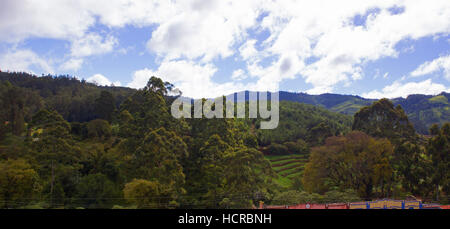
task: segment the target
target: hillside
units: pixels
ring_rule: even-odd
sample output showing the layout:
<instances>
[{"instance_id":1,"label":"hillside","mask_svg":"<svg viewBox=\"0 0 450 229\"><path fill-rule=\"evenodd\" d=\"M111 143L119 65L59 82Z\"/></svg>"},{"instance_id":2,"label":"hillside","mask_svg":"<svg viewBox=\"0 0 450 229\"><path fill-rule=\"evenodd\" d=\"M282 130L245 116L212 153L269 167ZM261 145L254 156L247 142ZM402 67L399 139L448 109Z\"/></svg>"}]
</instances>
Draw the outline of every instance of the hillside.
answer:
<instances>
[{"instance_id":1,"label":"hillside","mask_svg":"<svg viewBox=\"0 0 450 229\"><path fill-rule=\"evenodd\" d=\"M220 118L176 119L170 114L171 102L169 84L156 77L151 77L145 87L139 90L117 87L102 87L66 76L55 77L49 76L38 77L22 73L1 73L0 80L0 151L0 189L20 193L16 196L0 195L2 208L236 208L249 208L260 201L276 203L291 191L306 191L323 196L333 190L343 194L348 188L360 198L385 198L390 192L399 197L408 194L430 197L436 194L445 197L450 191L447 179L431 180L430 177L445 178L446 171L428 169L448 167L448 139L450 124L433 128L433 133L428 142L415 140L415 134L403 109L388 100L382 100L358 111L354 117L325 109L335 104L352 105L365 100L360 98L330 95L314 96L304 95L310 102L321 103L317 105L281 100L279 127L272 130L260 130L261 119L224 119ZM411 109L435 110L448 107L447 93L439 96L414 96L398 102ZM18 176L25 177L19 183L12 185L4 181ZM433 188L434 181L442 187L441 193ZM140 198L141 187L150 191ZM439 117L446 119L446 113L441 112ZM379 173L379 167L387 172ZM26 194L19 190L30 190Z\"/></svg>"},{"instance_id":2,"label":"hillside","mask_svg":"<svg viewBox=\"0 0 450 229\"><path fill-rule=\"evenodd\" d=\"M315 141L327 135L338 135L347 132L351 129L352 116L336 113L320 107L302 103L298 103L286 101L280 101L280 118L278 128L271 130L258 130L258 138L263 146L273 143L282 143L290 141L296 141L299 139L313 143Z\"/></svg>"},{"instance_id":3,"label":"hillside","mask_svg":"<svg viewBox=\"0 0 450 229\"><path fill-rule=\"evenodd\" d=\"M410 95L406 98L396 98L391 100L395 106L400 104L405 111L409 119L413 124L417 132L423 134L428 134L428 130L431 125L437 123L441 125L446 122L450 122L450 93L443 92L440 94L435 96L429 95ZM353 115L363 107L370 105L377 100L371 99L366 99L358 96L333 94L311 95L303 93L280 92L280 101L291 101L309 104L323 107L332 111L344 114Z\"/></svg>"},{"instance_id":4,"label":"hillside","mask_svg":"<svg viewBox=\"0 0 450 229\"><path fill-rule=\"evenodd\" d=\"M417 132L422 133L428 133L429 127L433 124L437 123L441 126L446 122L450 122L450 93L443 92L437 96L419 95L409 95L406 99L402 98L394 99L393 101L395 105L401 105L407 114L409 119L413 124Z\"/></svg>"},{"instance_id":5,"label":"hillside","mask_svg":"<svg viewBox=\"0 0 450 229\"><path fill-rule=\"evenodd\" d=\"M83 80L81 81L76 78L65 75L59 76L42 76L40 77L26 73L14 73L0 72L0 84L7 81L13 85L26 90L20 93L33 94L32 99L41 101L35 101L39 105L36 109L44 108L58 111L68 122L86 122L98 118L95 109L95 101L100 95L102 91L108 91L114 98L115 107L118 107L122 102L137 90L124 87L112 87L98 86Z\"/></svg>"},{"instance_id":6,"label":"hillside","mask_svg":"<svg viewBox=\"0 0 450 229\"><path fill-rule=\"evenodd\" d=\"M44 101L45 107L55 109L67 120L81 122L88 121L96 118L94 110L95 106L93 101L99 96L101 91L107 91L111 93L115 99L116 108L129 96L137 90L124 87L110 87L100 86L84 81L80 81L76 78L64 75L56 77L52 76L45 76L39 77L25 73L12 73L0 72L0 81L8 81L12 84L19 87L30 89L38 94ZM446 122L450 122L450 93L443 92L437 96L425 95L411 95L406 98L400 98L392 99L394 105L401 105L407 114L417 132L423 134L428 134L428 130L431 125L437 123L441 125ZM372 104L377 100L371 99L366 99L359 96L332 94L311 95L304 93L296 93L280 91L280 101L288 101L308 104L325 108L331 111L352 116L361 108ZM246 90L245 102L249 99L248 92Z\"/></svg>"}]
</instances>

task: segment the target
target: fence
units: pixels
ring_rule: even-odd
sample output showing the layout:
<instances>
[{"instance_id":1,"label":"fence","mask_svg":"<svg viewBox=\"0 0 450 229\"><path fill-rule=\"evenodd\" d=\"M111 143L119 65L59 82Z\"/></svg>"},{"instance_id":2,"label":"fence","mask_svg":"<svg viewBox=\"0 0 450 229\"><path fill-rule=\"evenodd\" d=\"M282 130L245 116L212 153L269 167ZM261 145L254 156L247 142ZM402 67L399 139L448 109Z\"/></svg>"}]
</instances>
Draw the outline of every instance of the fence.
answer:
<instances>
[{"instance_id":1,"label":"fence","mask_svg":"<svg viewBox=\"0 0 450 229\"><path fill-rule=\"evenodd\" d=\"M268 205L260 204L260 209L450 209L450 205L428 204L424 204L418 200L397 200L383 199L381 200L369 201L363 202L345 203L341 203L319 204L311 203L291 205L284 205L272 206Z\"/></svg>"}]
</instances>

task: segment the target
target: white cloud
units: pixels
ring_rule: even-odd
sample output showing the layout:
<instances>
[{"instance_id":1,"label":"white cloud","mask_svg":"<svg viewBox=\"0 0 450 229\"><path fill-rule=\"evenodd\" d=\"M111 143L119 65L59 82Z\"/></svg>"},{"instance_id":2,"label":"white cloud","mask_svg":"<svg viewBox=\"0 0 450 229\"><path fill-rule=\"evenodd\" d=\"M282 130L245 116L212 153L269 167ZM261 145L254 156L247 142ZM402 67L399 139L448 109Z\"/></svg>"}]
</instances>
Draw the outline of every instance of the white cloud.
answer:
<instances>
[{"instance_id":1,"label":"white cloud","mask_svg":"<svg viewBox=\"0 0 450 229\"><path fill-rule=\"evenodd\" d=\"M112 85L117 86L121 86L121 83L119 81L111 82L108 78L101 74L96 74L85 80L88 82L96 84L102 86L110 86Z\"/></svg>"},{"instance_id":2,"label":"white cloud","mask_svg":"<svg viewBox=\"0 0 450 229\"><path fill-rule=\"evenodd\" d=\"M156 72L150 69L145 68L145 69L135 71L132 77L132 81L125 86L138 89L144 88L147 84L148 80L153 76L156 76L157 74Z\"/></svg>"},{"instance_id":3,"label":"white cloud","mask_svg":"<svg viewBox=\"0 0 450 229\"><path fill-rule=\"evenodd\" d=\"M251 40L247 40L239 49L240 54L244 60L246 60L252 62L258 60L258 52L256 48L255 49L255 45L257 41L256 39L249 39Z\"/></svg>"},{"instance_id":4,"label":"white cloud","mask_svg":"<svg viewBox=\"0 0 450 229\"><path fill-rule=\"evenodd\" d=\"M183 92L183 96L186 96L194 98L212 98L218 96L230 94L234 92L246 89L249 85L244 85L239 83L231 82L220 84L213 82L211 79L218 69L210 64L197 64L191 61L183 61L168 61L161 64L157 70L147 69L138 70L133 75L133 80L127 84L128 87L139 88L143 88L151 76L156 76L172 83Z\"/></svg>"},{"instance_id":5,"label":"white cloud","mask_svg":"<svg viewBox=\"0 0 450 229\"><path fill-rule=\"evenodd\" d=\"M21 50L10 50L6 53L2 54L0 58L0 69L4 71L8 70L11 71L19 71L32 72L33 74L32 68L38 69L45 73L54 73L53 69L47 60L40 57L32 51L27 49Z\"/></svg>"},{"instance_id":6,"label":"white cloud","mask_svg":"<svg viewBox=\"0 0 450 229\"><path fill-rule=\"evenodd\" d=\"M60 65L60 69L64 71L75 71L81 68L82 64L83 64L84 60L80 58L72 58Z\"/></svg>"},{"instance_id":7,"label":"white cloud","mask_svg":"<svg viewBox=\"0 0 450 229\"><path fill-rule=\"evenodd\" d=\"M0 41L16 42L31 37L38 37L71 40L81 37L96 23L97 19L99 23L111 27L122 27L128 24L140 27L164 21L172 17L177 13L176 9L181 10L170 1L148 0L81 0L77 1L67 0L52 0L40 1L18 0L2 0L2 6L0 9Z\"/></svg>"},{"instance_id":8,"label":"white cloud","mask_svg":"<svg viewBox=\"0 0 450 229\"><path fill-rule=\"evenodd\" d=\"M157 54L158 73L170 65L209 76L209 86L219 86L212 81L213 60L239 54L247 65L245 70L249 76L255 78L255 83L244 85L259 90L274 90L282 80L303 77L312 87L308 92L315 93L332 92L338 84L349 85L354 81L364 78L363 69L367 63L386 57L396 57L403 50L396 50L396 44L405 39L415 40L423 37L448 35L450 31L450 1L446 0L387 0L383 1L369 0L365 1L355 0L336 1L332 0L314 1L288 0L282 1L260 0L237 1L225 0L177 0L169 1L147 0L82 0L78 1L64 0L47 0L44 5L41 1L11 0L3 0L0 10L0 41L16 43L34 37L59 39L71 42L71 52L62 63L60 69L75 70L81 66L86 57L111 52L118 44L118 39L104 33L94 34L89 32L95 24L114 29L129 25L137 27L152 26L156 28L147 38L147 50ZM198 82L195 77L187 76L182 73L185 77L181 82L187 87ZM227 90L229 86L239 86L231 83L227 86L217 87L213 91L220 94ZM362 25L353 23L354 16L367 17ZM17 67L30 67L29 61L19 61L21 64L8 63ZM35 56L34 63L45 67L45 63ZM196 95L202 94L194 90L181 88L185 91ZM401 12L393 13L390 9L394 7L403 8ZM263 31L268 34L267 39L257 34ZM434 67L423 67L422 72L429 71ZM448 78L448 68L441 66ZM261 24L256 20L264 13ZM254 47L258 41L258 50ZM135 86L141 85L137 80Z\"/></svg>"},{"instance_id":9,"label":"white cloud","mask_svg":"<svg viewBox=\"0 0 450 229\"><path fill-rule=\"evenodd\" d=\"M75 40L72 44L71 51L71 55L75 57L83 57L95 55L104 54L112 51L113 49L118 43L117 39L115 37L111 36L104 38L97 34L91 34L87 34L81 38Z\"/></svg>"},{"instance_id":10,"label":"white cloud","mask_svg":"<svg viewBox=\"0 0 450 229\"><path fill-rule=\"evenodd\" d=\"M152 36L147 45L148 49L169 60L184 57L192 60L200 58L204 61L209 61L217 57L228 57L234 53L232 46L238 41L246 37L246 30L255 25L257 16L259 15L257 1L249 1L195 0L193 1L178 1L179 12L171 18L165 21L161 22L156 30L152 32Z\"/></svg>"},{"instance_id":11,"label":"white cloud","mask_svg":"<svg viewBox=\"0 0 450 229\"><path fill-rule=\"evenodd\" d=\"M69 39L73 37L78 37L85 32L88 28L94 24L95 18L77 2L66 0L49 0L45 2L39 1L13 0L2 0L2 7L0 7L0 41L16 42L31 37L38 37L62 39Z\"/></svg>"},{"instance_id":12,"label":"white cloud","mask_svg":"<svg viewBox=\"0 0 450 229\"><path fill-rule=\"evenodd\" d=\"M234 80L242 80L247 78L247 75L245 75L245 71L241 69L236 69L238 70L233 71L231 78Z\"/></svg>"},{"instance_id":13,"label":"white cloud","mask_svg":"<svg viewBox=\"0 0 450 229\"><path fill-rule=\"evenodd\" d=\"M450 81L450 55L446 55L448 56L443 56L438 58L431 61L426 62L421 65L410 74L411 76L416 77L431 74L437 72L442 71L446 79Z\"/></svg>"},{"instance_id":14,"label":"white cloud","mask_svg":"<svg viewBox=\"0 0 450 229\"><path fill-rule=\"evenodd\" d=\"M411 94L420 94L435 95L445 91L446 92L450 92L450 88L449 88L444 85L432 82L430 78L426 80L421 82L410 82L405 84L401 84L398 80L391 85L387 86L380 91L376 90L363 94L361 97L378 99L383 98L389 98L406 97Z\"/></svg>"},{"instance_id":15,"label":"white cloud","mask_svg":"<svg viewBox=\"0 0 450 229\"><path fill-rule=\"evenodd\" d=\"M288 52L295 53L302 62L311 58L315 59L295 74L303 76L306 82L313 85L311 91L320 92L331 92L338 83L361 79L360 70L366 63L377 60L383 57L397 57L398 52L395 48L399 41L406 39L417 39L428 36L434 36L443 33L447 35L450 31L450 2L445 0L431 1L420 0L414 1L371 1L349 0L344 3L340 1L285 1L268 3L265 8L270 12L260 25L271 32L270 37L264 42L273 56L280 56ZM354 25L353 18L358 15L368 15L366 22L362 25ZM392 13L390 9L394 6L404 8L401 13Z\"/></svg>"}]
</instances>

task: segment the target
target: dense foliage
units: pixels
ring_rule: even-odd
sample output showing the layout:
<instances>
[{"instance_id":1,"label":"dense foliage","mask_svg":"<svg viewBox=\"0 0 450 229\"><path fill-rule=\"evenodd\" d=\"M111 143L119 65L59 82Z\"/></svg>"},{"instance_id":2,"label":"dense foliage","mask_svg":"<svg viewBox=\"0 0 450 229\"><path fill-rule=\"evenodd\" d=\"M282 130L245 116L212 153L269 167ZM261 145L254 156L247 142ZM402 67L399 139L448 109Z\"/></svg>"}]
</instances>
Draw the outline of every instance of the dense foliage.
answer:
<instances>
[{"instance_id":1,"label":"dense foliage","mask_svg":"<svg viewBox=\"0 0 450 229\"><path fill-rule=\"evenodd\" d=\"M31 206L37 207L92 208L132 207L145 208L174 208L178 207L197 208L249 208L254 203L267 198L273 173L269 163L258 149L256 138L244 121L232 119L198 119L186 120L173 118L169 112L171 99L168 95L172 85L153 76L144 89L132 91L126 99L120 96L130 93L128 89L105 88L80 82L72 78L35 77L22 74L11 74L14 85L7 81L2 81L0 89L0 102L4 108L0 113L1 132L0 145L0 166L2 174L0 180L0 201L5 208ZM78 117L72 108L79 99L89 104L78 107L85 110ZM43 92L52 89L49 95ZM80 94L73 93L79 89Z\"/></svg>"},{"instance_id":2,"label":"dense foliage","mask_svg":"<svg viewBox=\"0 0 450 229\"><path fill-rule=\"evenodd\" d=\"M404 110L388 100L380 100L356 112L354 117L332 112L317 106L285 101L280 103L280 126L273 130L259 130L260 119L209 119L205 117L198 119L175 119L170 113L172 85L153 76L142 90L116 87L101 87L66 76L58 77L48 76L38 77L21 73L0 73L0 203L2 208L248 208L262 201L268 204L293 204L303 202L346 202L385 197L401 197L412 195L446 202L449 188L450 123L439 122L431 128L429 138L417 135ZM328 105L346 102L346 97L326 95L319 102Z\"/></svg>"},{"instance_id":3,"label":"dense foliage","mask_svg":"<svg viewBox=\"0 0 450 229\"><path fill-rule=\"evenodd\" d=\"M429 134L429 129L431 125L437 123L441 126L446 122L450 122L450 93L443 92L440 94L435 96L429 95L410 95L406 98L396 98L391 100L395 106L400 105L405 111L410 121L413 125L416 131L421 134ZM332 94L310 95L303 93L280 92L280 100L285 101L291 101L309 104L323 107L331 111L349 115L353 115L364 107L370 105L377 100L358 97L360 96Z\"/></svg>"}]
</instances>

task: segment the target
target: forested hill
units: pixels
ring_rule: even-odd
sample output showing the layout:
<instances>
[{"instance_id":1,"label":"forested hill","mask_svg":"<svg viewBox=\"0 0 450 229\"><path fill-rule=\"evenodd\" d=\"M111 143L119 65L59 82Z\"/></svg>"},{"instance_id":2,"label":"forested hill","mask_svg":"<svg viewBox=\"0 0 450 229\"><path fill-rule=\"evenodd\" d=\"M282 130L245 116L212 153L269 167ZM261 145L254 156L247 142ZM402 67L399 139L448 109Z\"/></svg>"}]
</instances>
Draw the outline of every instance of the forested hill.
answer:
<instances>
[{"instance_id":1,"label":"forested hill","mask_svg":"<svg viewBox=\"0 0 450 229\"><path fill-rule=\"evenodd\" d=\"M170 113L173 97L169 96L174 85L152 76L142 90L117 87L101 87L66 76L56 77L48 76L38 77L22 73L0 73L0 172L0 208L251 208L261 202L271 205L289 205L295 203L331 203L388 198L403 198L410 195L441 200L446 203L450 188L448 175L450 166L450 122L439 128L436 124L430 129L431 137L425 138L417 135L404 110L387 99L380 100L359 110L353 117L328 110L324 107L290 101L281 101L279 127L274 130L259 130L261 119L236 119L216 118L176 119ZM422 109L428 102L440 106L449 102L445 94L437 97L416 96L417 102L409 104L410 98L402 101L406 108ZM341 96L331 103L345 103L345 96ZM428 110L436 111L431 105ZM331 101L332 97L321 102Z\"/></svg>"},{"instance_id":2,"label":"forested hill","mask_svg":"<svg viewBox=\"0 0 450 229\"><path fill-rule=\"evenodd\" d=\"M0 72L0 81L8 81L12 84L21 88L32 89L25 92L24 96L31 95L30 99L39 100L44 100L44 104L37 100L36 103L57 110L66 120L70 121L83 122L98 118L99 115L95 112L96 100L102 91L106 91L112 94L116 107L137 90L124 87L103 87L67 76L44 76L40 77L31 75L26 73L12 73ZM443 92L437 96L425 95L411 95L406 98L400 98L392 99L393 105L401 105L405 111L417 132L423 134L428 134L428 130L431 125L436 123L441 124L450 121L450 94ZM363 107L370 105L377 100L371 99L366 99L359 96L332 94L311 95L304 93L296 93L280 91L280 101L289 101L303 103L322 107L334 112L349 115L353 115ZM247 90L245 99L248 100L248 92ZM38 97L29 94L38 93Z\"/></svg>"},{"instance_id":3,"label":"forested hill","mask_svg":"<svg viewBox=\"0 0 450 229\"><path fill-rule=\"evenodd\" d=\"M423 134L428 134L428 131L431 125L436 123L441 125L446 122L450 122L450 94L443 92L437 96L427 95L422 95L418 94L414 95L410 95L406 98L396 98L390 100L396 105L401 105L407 114L409 119L413 124L417 132ZM280 101L289 101L309 104L322 107L334 112L337 112L342 114L353 115L363 107L368 106L378 100L363 98L359 96L349 95L331 94L311 95L304 93L297 93L280 91ZM249 91L245 91L246 96L245 99L248 100Z\"/></svg>"},{"instance_id":4,"label":"forested hill","mask_svg":"<svg viewBox=\"0 0 450 229\"><path fill-rule=\"evenodd\" d=\"M65 119L70 122L86 122L98 118L102 115L96 112L96 99L99 98L102 91L111 93L115 106L117 107L136 90L124 87L110 87L100 86L72 77L64 75L58 76L51 76L49 75L40 77L26 73L14 73L0 72L0 84L7 81L13 85L19 87L19 92L24 98L28 98L26 106L29 110L30 115L38 110L43 108L56 110Z\"/></svg>"}]
</instances>

